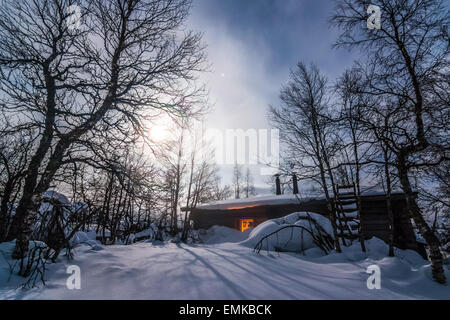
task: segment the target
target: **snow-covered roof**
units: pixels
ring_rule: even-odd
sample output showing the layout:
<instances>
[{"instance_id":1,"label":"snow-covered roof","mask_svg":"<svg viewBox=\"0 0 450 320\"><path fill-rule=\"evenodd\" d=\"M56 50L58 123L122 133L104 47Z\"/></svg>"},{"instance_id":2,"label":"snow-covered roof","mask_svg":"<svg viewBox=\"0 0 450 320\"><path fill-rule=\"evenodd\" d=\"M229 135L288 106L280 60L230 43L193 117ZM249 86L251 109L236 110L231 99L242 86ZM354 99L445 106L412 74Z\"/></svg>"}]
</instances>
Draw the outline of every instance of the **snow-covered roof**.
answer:
<instances>
[{"instance_id":1,"label":"snow-covered roof","mask_svg":"<svg viewBox=\"0 0 450 320\"><path fill-rule=\"evenodd\" d=\"M250 198L236 199L232 199L219 201L197 205L197 209L208 210L227 210L240 209L252 207L262 206L271 205L269 206L279 205L296 204L309 201L316 200L323 200L325 196L315 196L307 197L291 194L285 195L268 195L258 196ZM362 196L373 196L382 195L386 194L383 191L370 189L372 190L368 190L362 191ZM398 194L403 193L402 191L393 191L392 194Z\"/></svg>"},{"instance_id":2,"label":"snow-covered roof","mask_svg":"<svg viewBox=\"0 0 450 320\"><path fill-rule=\"evenodd\" d=\"M271 205L294 204L303 201L313 200L315 198L301 198L292 194L287 195L280 195L258 196L250 198L237 199L233 199L220 201L204 204L199 205L196 207L200 209L211 210L228 210L237 209L267 205Z\"/></svg>"},{"instance_id":3,"label":"snow-covered roof","mask_svg":"<svg viewBox=\"0 0 450 320\"><path fill-rule=\"evenodd\" d=\"M70 204L70 202L66 196L61 193L58 192L53 190L47 190L43 195L43 199L46 200L55 200L62 204L66 204L66 205Z\"/></svg>"}]
</instances>

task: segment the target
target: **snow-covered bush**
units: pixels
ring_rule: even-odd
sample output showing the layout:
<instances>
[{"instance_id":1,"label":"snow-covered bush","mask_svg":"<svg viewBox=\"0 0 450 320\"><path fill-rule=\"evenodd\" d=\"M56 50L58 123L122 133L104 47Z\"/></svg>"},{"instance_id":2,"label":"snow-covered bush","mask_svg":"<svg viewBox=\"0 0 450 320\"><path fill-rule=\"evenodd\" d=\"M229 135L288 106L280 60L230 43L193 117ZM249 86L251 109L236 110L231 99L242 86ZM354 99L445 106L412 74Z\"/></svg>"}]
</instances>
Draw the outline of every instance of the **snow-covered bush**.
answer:
<instances>
[{"instance_id":1,"label":"snow-covered bush","mask_svg":"<svg viewBox=\"0 0 450 320\"><path fill-rule=\"evenodd\" d=\"M169 230L163 226L159 227L157 223L152 223L149 227L139 232L130 234L127 237L124 241L125 244L131 244L135 242L144 241L142 240L151 241L167 241L172 239L170 238L177 238L169 236Z\"/></svg>"},{"instance_id":2,"label":"snow-covered bush","mask_svg":"<svg viewBox=\"0 0 450 320\"><path fill-rule=\"evenodd\" d=\"M333 248L332 227L330 220L322 215L306 212L296 212L281 218L269 220L259 225L250 233L249 238L242 243L243 245L254 248L258 252L261 250L275 251L302 252L308 249L315 248L319 248L326 253Z\"/></svg>"},{"instance_id":3,"label":"snow-covered bush","mask_svg":"<svg viewBox=\"0 0 450 320\"><path fill-rule=\"evenodd\" d=\"M96 243L97 234L96 234L95 230L88 231L90 232L77 231L69 241L70 246L73 247L85 243Z\"/></svg>"},{"instance_id":4,"label":"snow-covered bush","mask_svg":"<svg viewBox=\"0 0 450 320\"><path fill-rule=\"evenodd\" d=\"M33 237L40 240L47 236L49 225L57 221L52 221L58 216L60 226L63 230L66 237L77 231L75 229L82 219L81 215L89 209L86 204L81 202L71 203L65 195L52 190L49 190L44 193L40 207L38 211L38 216L34 226Z\"/></svg>"},{"instance_id":5,"label":"snow-covered bush","mask_svg":"<svg viewBox=\"0 0 450 320\"><path fill-rule=\"evenodd\" d=\"M215 244L229 242L234 242L234 243L243 241L247 239L253 228L250 228L244 231L244 232L224 226L218 226L216 225L207 230L201 230L198 232L198 236L201 242L205 244Z\"/></svg>"}]
</instances>

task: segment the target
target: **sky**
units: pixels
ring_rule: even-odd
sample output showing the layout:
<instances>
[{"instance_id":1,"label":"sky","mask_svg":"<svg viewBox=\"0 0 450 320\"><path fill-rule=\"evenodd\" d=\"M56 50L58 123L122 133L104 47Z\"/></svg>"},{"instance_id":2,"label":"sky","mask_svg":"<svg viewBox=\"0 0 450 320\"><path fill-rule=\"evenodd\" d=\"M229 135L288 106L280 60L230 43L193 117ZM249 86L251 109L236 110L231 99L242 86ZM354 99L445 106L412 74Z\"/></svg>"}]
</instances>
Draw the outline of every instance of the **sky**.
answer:
<instances>
[{"instance_id":1,"label":"sky","mask_svg":"<svg viewBox=\"0 0 450 320\"><path fill-rule=\"evenodd\" d=\"M205 122L206 127L222 130L231 129L271 129L267 119L268 105L279 105L279 93L281 86L289 80L289 71L299 61L316 64L332 83L354 61L354 54L344 49L333 49L332 45L338 33L329 26L328 19L334 8L333 0L193 0L193 6L187 24L188 28L202 33L210 66L210 72L202 75L201 80L206 83L209 90L209 98L213 107ZM267 177L261 175L258 166L250 166L259 192L266 193L261 189L267 188ZM231 183L232 165L220 165L224 183Z\"/></svg>"}]
</instances>

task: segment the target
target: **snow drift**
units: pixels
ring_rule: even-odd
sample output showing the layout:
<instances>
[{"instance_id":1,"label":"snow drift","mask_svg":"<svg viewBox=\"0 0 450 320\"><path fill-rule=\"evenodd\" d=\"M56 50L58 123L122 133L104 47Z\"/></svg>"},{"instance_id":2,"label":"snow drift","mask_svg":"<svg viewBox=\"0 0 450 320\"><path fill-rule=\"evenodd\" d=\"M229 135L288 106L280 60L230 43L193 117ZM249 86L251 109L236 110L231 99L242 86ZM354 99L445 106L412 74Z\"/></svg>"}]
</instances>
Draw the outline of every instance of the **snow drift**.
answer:
<instances>
[{"instance_id":1,"label":"snow drift","mask_svg":"<svg viewBox=\"0 0 450 320\"><path fill-rule=\"evenodd\" d=\"M199 231L199 238L202 243L207 244L215 244L224 243L228 242L235 243L243 241L247 239L253 228L250 228L242 232L238 230L223 226L214 226L207 230L203 230Z\"/></svg>"},{"instance_id":2,"label":"snow drift","mask_svg":"<svg viewBox=\"0 0 450 320\"><path fill-rule=\"evenodd\" d=\"M308 249L315 248L322 248L321 239L326 243L326 249L330 249L329 246L333 229L330 220L322 215L306 212L296 212L281 218L269 220L259 225L250 233L249 238L241 243L242 245L253 248L260 246L258 250L297 252L302 252Z\"/></svg>"}]
</instances>

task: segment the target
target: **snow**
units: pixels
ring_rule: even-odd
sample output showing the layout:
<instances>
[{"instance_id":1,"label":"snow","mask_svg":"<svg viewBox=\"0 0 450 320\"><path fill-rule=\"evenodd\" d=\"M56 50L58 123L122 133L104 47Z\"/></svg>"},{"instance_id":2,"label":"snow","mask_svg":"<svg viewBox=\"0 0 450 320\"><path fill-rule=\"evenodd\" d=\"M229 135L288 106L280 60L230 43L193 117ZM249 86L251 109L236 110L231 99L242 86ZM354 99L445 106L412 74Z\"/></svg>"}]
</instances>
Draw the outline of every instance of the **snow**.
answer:
<instances>
[{"instance_id":1,"label":"snow","mask_svg":"<svg viewBox=\"0 0 450 320\"><path fill-rule=\"evenodd\" d=\"M296 204L309 201L316 200L321 200L325 198L321 196L313 197L300 197L299 195L291 194L286 194L284 195L268 195L258 196L250 198L236 199L232 199L219 201L203 204L197 205L197 209L210 210L226 210L237 209L267 205L275 205ZM371 190L362 191L362 196L369 196L384 195L385 193L381 191ZM349 205L348 209L355 208L356 210L356 204L352 204L354 205ZM401 193L403 191L393 191L392 194ZM330 196L333 196L332 192Z\"/></svg>"},{"instance_id":2,"label":"snow","mask_svg":"<svg viewBox=\"0 0 450 320\"><path fill-rule=\"evenodd\" d=\"M149 228L144 230L140 232L133 234L134 238L141 238L146 237L150 238L154 236L155 235L157 231L152 227Z\"/></svg>"},{"instance_id":3,"label":"snow","mask_svg":"<svg viewBox=\"0 0 450 320\"><path fill-rule=\"evenodd\" d=\"M25 279L16 275L12 273L12 270L15 270L17 274L19 267L19 260L12 260L11 256L14 250L15 244L15 240L8 242L0 243L0 300L4 299L2 293L6 288L11 287L15 288L22 287L25 281ZM36 247L47 248L46 244L40 241L31 241L29 245L29 250L33 250ZM37 255L33 261L37 261L38 256ZM18 291L17 289L14 291Z\"/></svg>"},{"instance_id":4,"label":"snow","mask_svg":"<svg viewBox=\"0 0 450 320\"><path fill-rule=\"evenodd\" d=\"M77 231L74 235L70 240L70 245L74 247L74 246L82 244L87 244L96 245L100 243L96 240L97 235L95 231L96 230L92 230L88 232Z\"/></svg>"},{"instance_id":5,"label":"snow","mask_svg":"<svg viewBox=\"0 0 450 320\"><path fill-rule=\"evenodd\" d=\"M199 232L199 237L202 242L206 244L216 244L220 243L229 242L235 243L240 242L246 240L251 232L252 232L253 228L250 228L241 233L239 230L229 228L224 226L214 226L209 229L204 231Z\"/></svg>"},{"instance_id":6,"label":"snow","mask_svg":"<svg viewBox=\"0 0 450 320\"><path fill-rule=\"evenodd\" d=\"M366 242L368 253L362 253L358 243L344 249L342 255L333 252L325 256L314 249L307 250L305 254L263 252L257 254L250 248L239 243L228 242L233 231L215 228L213 244L191 245L157 242L145 242L126 245L99 246L81 245L76 248L74 260L69 261L62 255L55 264L48 265L47 286L26 290L17 289L24 280L14 275L9 279L8 258L14 247L12 242L0 244L0 299L448 299L450 299L450 287L437 284L431 280L430 264L413 251L395 250L396 257L386 257L388 247L383 241L374 238ZM66 272L68 265L78 265L81 271L81 290L67 290L66 281L69 276ZM368 277L367 267L375 264L381 268L381 290L369 290L366 285ZM220 242L220 232L224 242ZM446 277L450 278L449 270Z\"/></svg>"},{"instance_id":7,"label":"snow","mask_svg":"<svg viewBox=\"0 0 450 320\"><path fill-rule=\"evenodd\" d=\"M344 204L342 205L342 209L346 210L350 210L351 209L356 210L357 208L357 207L356 203L352 203L354 204Z\"/></svg>"},{"instance_id":8,"label":"snow","mask_svg":"<svg viewBox=\"0 0 450 320\"><path fill-rule=\"evenodd\" d=\"M309 220L305 220L305 218L309 218L315 221L331 236L333 231L330 220L318 214L305 212L297 212L281 218L269 220L257 226L250 234L248 239L241 244L253 248L265 236L282 228L294 225L297 226L301 226L313 232L317 235L318 231L314 228ZM316 247L311 234L299 228L285 228L262 242L262 250L277 251L279 250L291 252L298 252Z\"/></svg>"},{"instance_id":9,"label":"snow","mask_svg":"<svg viewBox=\"0 0 450 320\"><path fill-rule=\"evenodd\" d=\"M47 190L43 195L43 199L46 200L55 200L62 204L69 205L71 204L67 197L64 195L56 191L52 190Z\"/></svg>"},{"instance_id":10,"label":"snow","mask_svg":"<svg viewBox=\"0 0 450 320\"><path fill-rule=\"evenodd\" d=\"M238 209L246 207L250 207L266 205L296 204L302 201L314 200L316 198L301 198L295 195L280 195L276 196L272 195L266 196L260 196L249 198L227 200L219 201L207 204L198 205L197 208L201 209L210 210L221 210Z\"/></svg>"},{"instance_id":11,"label":"snow","mask_svg":"<svg viewBox=\"0 0 450 320\"><path fill-rule=\"evenodd\" d=\"M345 216L349 218L356 218L358 217L358 213L357 211L354 211L350 212L345 212Z\"/></svg>"}]
</instances>

